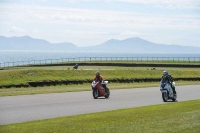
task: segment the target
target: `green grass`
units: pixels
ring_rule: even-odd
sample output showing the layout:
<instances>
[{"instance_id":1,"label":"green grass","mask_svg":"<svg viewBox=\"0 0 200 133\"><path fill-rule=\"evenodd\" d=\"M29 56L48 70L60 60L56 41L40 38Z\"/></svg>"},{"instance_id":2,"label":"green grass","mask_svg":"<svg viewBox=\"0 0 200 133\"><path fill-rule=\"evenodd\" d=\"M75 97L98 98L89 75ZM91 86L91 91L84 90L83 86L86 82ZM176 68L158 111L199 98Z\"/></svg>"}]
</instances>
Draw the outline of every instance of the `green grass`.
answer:
<instances>
[{"instance_id":1,"label":"green grass","mask_svg":"<svg viewBox=\"0 0 200 133\"><path fill-rule=\"evenodd\" d=\"M89 83L83 83L85 84L71 85L61 85L53 86L37 87L19 88L6 88L0 89L0 97L4 96L8 96L25 95L41 94L56 93L70 92L85 91L91 91L91 84ZM143 82L145 83L109 83L107 87L111 90L121 89L136 88L141 88L154 87L158 87L159 83L157 82L147 82L149 83ZM187 85L200 85L200 82L198 81L177 81L176 84L176 86Z\"/></svg>"},{"instance_id":2,"label":"green grass","mask_svg":"<svg viewBox=\"0 0 200 133\"><path fill-rule=\"evenodd\" d=\"M81 69L77 70L73 70L69 69L63 70L57 70L37 69L18 69L16 70L6 70L0 71L0 85L19 84L25 84L30 81L34 81L53 80L92 80L97 70L92 70L94 69L88 70ZM161 78L163 69L153 70L137 69L131 68L133 69L120 69L104 70L100 69L97 71L100 71L102 76L107 80L115 78L123 78L127 79L134 78ZM174 78L187 77L199 77L200 73L199 69L195 69L187 70L179 68L181 69L179 70L170 70L169 72Z\"/></svg>"},{"instance_id":3,"label":"green grass","mask_svg":"<svg viewBox=\"0 0 200 133\"><path fill-rule=\"evenodd\" d=\"M161 78L163 70L167 69L171 75L175 78L186 77L200 77L200 68L165 68L159 67L155 70L151 70L151 68L147 67L127 67L105 66L80 66L78 70L73 70L72 67L66 66L44 66L42 67L17 67L7 70L0 70L0 86L4 85L8 85L25 84L30 81L56 80L92 80L94 76L96 71L100 71L105 80L117 78L122 79L122 78L126 79L135 78ZM91 89L89 82L88 84L78 85L56 86L44 87L40 87L32 88L34 87L24 88L6 88L0 89L0 96L5 96L24 95L35 94L56 93L76 91L86 91ZM120 83L122 84L112 83L107 86L111 89L137 88L144 87L149 87L158 86L159 83L154 83ZM199 84L199 81L180 81L176 82L176 85L182 85Z\"/></svg>"},{"instance_id":4,"label":"green grass","mask_svg":"<svg viewBox=\"0 0 200 133\"><path fill-rule=\"evenodd\" d=\"M116 110L104 112L88 114L73 116L50 119L23 123L7 125L0 126L0 132L3 133L103 133L101 132L108 133L170 133L200 133L200 100L192 100L194 101L179 102L157 105L140 107L127 109Z\"/></svg>"}]
</instances>

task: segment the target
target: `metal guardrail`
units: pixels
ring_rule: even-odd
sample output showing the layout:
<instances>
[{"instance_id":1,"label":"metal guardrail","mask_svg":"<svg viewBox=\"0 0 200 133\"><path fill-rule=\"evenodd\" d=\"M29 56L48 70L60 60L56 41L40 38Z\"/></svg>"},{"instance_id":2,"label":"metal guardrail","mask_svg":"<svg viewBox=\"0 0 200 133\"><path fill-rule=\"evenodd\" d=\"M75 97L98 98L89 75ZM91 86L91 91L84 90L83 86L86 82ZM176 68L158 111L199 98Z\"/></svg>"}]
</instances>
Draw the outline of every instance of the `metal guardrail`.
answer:
<instances>
[{"instance_id":1,"label":"metal guardrail","mask_svg":"<svg viewBox=\"0 0 200 133\"><path fill-rule=\"evenodd\" d=\"M95 61L129 61L155 61L159 62L174 61L182 62L183 61L191 63L196 62L200 62L200 57L79 57L75 58L70 58L52 59L38 60L22 61L10 62L6 62L0 63L0 69L4 68L5 67L23 66L28 65L39 65L61 63L66 63L73 62L78 63L78 62Z\"/></svg>"}]
</instances>

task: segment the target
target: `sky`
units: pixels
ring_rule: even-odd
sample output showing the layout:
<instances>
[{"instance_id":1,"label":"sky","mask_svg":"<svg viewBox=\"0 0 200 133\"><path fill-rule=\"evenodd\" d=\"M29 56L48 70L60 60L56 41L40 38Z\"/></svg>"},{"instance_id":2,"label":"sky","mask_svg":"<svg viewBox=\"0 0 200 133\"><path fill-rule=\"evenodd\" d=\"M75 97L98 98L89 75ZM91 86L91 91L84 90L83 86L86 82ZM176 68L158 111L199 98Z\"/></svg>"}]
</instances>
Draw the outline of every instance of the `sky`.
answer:
<instances>
[{"instance_id":1,"label":"sky","mask_svg":"<svg viewBox=\"0 0 200 133\"><path fill-rule=\"evenodd\" d=\"M79 47L91 46L101 44L111 39L116 39L121 40L134 37L138 37L156 43L169 45L174 44L186 46L195 46L200 47L200 0L0 0L0 36L12 37L15 36L29 36L34 38L43 39L53 43L69 42L74 44Z\"/></svg>"}]
</instances>

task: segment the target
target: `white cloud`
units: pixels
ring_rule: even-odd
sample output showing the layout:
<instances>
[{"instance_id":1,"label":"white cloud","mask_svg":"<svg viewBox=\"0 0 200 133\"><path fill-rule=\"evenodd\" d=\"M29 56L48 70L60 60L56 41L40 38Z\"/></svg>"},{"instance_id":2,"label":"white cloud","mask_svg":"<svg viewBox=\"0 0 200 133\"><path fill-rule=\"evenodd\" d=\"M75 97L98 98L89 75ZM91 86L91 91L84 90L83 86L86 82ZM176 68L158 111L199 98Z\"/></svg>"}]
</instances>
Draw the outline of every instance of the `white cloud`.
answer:
<instances>
[{"instance_id":1,"label":"white cloud","mask_svg":"<svg viewBox=\"0 0 200 133\"><path fill-rule=\"evenodd\" d=\"M141 4L147 4L145 5L149 4L156 5L155 7L161 7L170 9L173 8L173 9L178 8L183 8L183 9L187 8L191 9L198 8L199 10L200 6L200 1L198 0L63 0L63 1L72 3L81 2L98 2L96 1L103 2L122 2L126 3Z\"/></svg>"},{"instance_id":2,"label":"white cloud","mask_svg":"<svg viewBox=\"0 0 200 133\"><path fill-rule=\"evenodd\" d=\"M69 35L108 35L111 33L104 31L98 31L84 30L66 30L63 32Z\"/></svg>"},{"instance_id":3,"label":"white cloud","mask_svg":"<svg viewBox=\"0 0 200 133\"><path fill-rule=\"evenodd\" d=\"M160 7L170 9L198 9L196 8L200 9L200 4L199 0L107 0L110 1L116 1L127 2L132 3L147 4L145 5L150 4L155 5L155 7Z\"/></svg>"},{"instance_id":4,"label":"white cloud","mask_svg":"<svg viewBox=\"0 0 200 133\"><path fill-rule=\"evenodd\" d=\"M18 27L14 26L12 27L11 28L6 30L6 32L13 33L17 33L15 32L21 33L25 33L27 31Z\"/></svg>"},{"instance_id":5,"label":"white cloud","mask_svg":"<svg viewBox=\"0 0 200 133\"><path fill-rule=\"evenodd\" d=\"M122 28L127 28L158 29L183 29L181 28L188 29L200 29L200 15L154 15L146 13L147 14L116 11L111 11L99 10L89 9L67 8L45 7L36 6L14 5L8 5L4 6L0 5L0 23L16 22L29 23L36 23L53 24L57 24L87 26L115 28L121 27Z\"/></svg>"},{"instance_id":6,"label":"white cloud","mask_svg":"<svg viewBox=\"0 0 200 133\"><path fill-rule=\"evenodd\" d=\"M86 45L101 44L96 41L103 42L112 38L119 39L123 39L136 36L144 37L149 40L154 40L155 37L162 38L159 43L163 43L171 41L170 36L177 38L172 41L183 39L188 36L191 40L195 40L194 35L199 35L200 27L200 14L196 13L190 14L187 11L186 14L156 14L152 14L148 12L144 13L138 13L125 11L113 10L87 9L63 7L54 7L31 5L13 4L7 3L9 4L0 4L0 34L7 36L20 35L29 35L33 37L46 39L46 40L54 42L60 42L65 41L75 43L75 44ZM189 2L184 0L180 1L167 1L150 0L147 2L143 0L123 0L123 2L128 2L146 4L148 7L148 3L152 4L158 8L180 8L199 7L199 3L195 5L195 0ZM82 2L78 0L75 1L71 0L71 2ZM183 33L191 33L185 36ZM196 36L196 40L200 40ZM174 37L175 34L179 37ZM187 44L186 40L184 43ZM177 3L180 2L180 5ZM114 0L119 1L121 0Z\"/></svg>"},{"instance_id":7,"label":"white cloud","mask_svg":"<svg viewBox=\"0 0 200 133\"><path fill-rule=\"evenodd\" d=\"M127 38L127 36L131 37L141 35L137 32L129 31L125 31L121 33L120 36L126 36Z\"/></svg>"}]
</instances>

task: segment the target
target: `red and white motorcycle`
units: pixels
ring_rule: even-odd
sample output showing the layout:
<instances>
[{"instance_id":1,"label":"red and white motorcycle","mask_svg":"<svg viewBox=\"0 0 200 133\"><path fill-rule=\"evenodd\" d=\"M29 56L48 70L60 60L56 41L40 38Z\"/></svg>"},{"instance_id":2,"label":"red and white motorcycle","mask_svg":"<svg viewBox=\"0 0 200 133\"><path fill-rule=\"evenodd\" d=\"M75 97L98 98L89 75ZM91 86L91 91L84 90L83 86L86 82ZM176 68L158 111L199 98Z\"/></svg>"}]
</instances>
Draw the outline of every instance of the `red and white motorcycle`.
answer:
<instances>
[{"instance_id":1,"label":"red and white motorcycle","mask_svg":"<svg viewBox=\"0 0 200 133\"><path fill-rule=\"evenodd\" d=\"M96 98L101 97L109 98L110 94L110 92L108 88L107 87L108 81L102 81L102 83L101 83L94 81L93 81L91 85L92 88L92 92L94 99L98 99Z\"/></svg>"}]
</instances>

